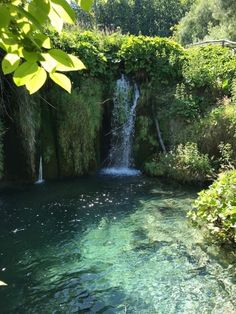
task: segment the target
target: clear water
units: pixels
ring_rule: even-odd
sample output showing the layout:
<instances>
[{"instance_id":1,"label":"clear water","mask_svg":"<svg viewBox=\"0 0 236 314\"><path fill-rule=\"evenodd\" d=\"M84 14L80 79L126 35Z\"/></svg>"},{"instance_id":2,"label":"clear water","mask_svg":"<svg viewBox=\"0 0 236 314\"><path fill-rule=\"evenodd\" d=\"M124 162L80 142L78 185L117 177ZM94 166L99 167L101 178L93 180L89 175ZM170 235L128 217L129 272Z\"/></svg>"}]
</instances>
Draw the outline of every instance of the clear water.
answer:
<instances>
[{"instance_id":1,"label":"clear water","mask_svg":"<svg viewBox=\"0 0 236 314\"><path fill-rule=\"evenodd\" d=\"M0 201L1 214L0 227L0 279L6 282L9 286L0 288L0 313L111 313L166 314L223 313L227 314L236 313L236 290L235 257L233 253L206 243L198 230L194 229L187 221L186 214L192 200L196 195L196 191L169 185L140 176L136 177L116 178L99 176L70 181L54 182L8 190L1 194Z\"/></svg>"}]
</instances>

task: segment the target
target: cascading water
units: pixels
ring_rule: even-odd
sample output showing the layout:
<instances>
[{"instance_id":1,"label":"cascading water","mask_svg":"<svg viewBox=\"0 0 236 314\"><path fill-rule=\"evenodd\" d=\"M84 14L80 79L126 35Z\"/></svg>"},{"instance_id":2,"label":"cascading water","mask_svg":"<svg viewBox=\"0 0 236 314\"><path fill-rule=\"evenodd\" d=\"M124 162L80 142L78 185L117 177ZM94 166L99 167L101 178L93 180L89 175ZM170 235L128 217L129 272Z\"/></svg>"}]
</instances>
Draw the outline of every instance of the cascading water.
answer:
<instances>
[{"instance_id":1,"label":"cascading water","mask_svg":"<svg viewBox=\"0 0 236 314\"><path fill-rule=\"evenodd\" d=\"M112 126L111 147L109 153L109 167L102 169L102 174L113 175L137 175L141 173L132 167L133 160L132 159L132 144L134 132L135 117L136 111L135 111L139 97L139 90L136 84L133 86L131 86L123 74L122 76L117 82L113 100L114 104L114 108L112 114Z\"/></svg>"},{"instance_id":2,"label":"cascading water","mask_svg":"<svg viewBox=\"0 0 236 314\"><path fill-rule=\"evenodd\" d=\"M43 177L43 173L42 160L42 156L40 156L39 169L38 176L38 180L34 183L36 184L40 184L44 182Z\"/></svg>"}]
</instances>

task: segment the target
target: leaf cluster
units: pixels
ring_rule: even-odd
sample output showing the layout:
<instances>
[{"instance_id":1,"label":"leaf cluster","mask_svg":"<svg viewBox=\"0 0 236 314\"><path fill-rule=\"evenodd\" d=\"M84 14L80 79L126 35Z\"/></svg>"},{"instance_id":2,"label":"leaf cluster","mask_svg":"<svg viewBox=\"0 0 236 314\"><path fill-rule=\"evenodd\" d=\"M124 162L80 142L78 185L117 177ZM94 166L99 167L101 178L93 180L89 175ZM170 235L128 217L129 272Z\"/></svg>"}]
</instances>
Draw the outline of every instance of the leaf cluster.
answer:
<instances>
[{"instance_id":1,"label":"leaf cluster","mask_svg":"<svg viewBox=\"0 0 236 314\"><path fill-rule=\"evenodd\" d=\"M226 48L224 48L217 46L210 45L205 47L198 47L192 48L187 50L187 55L186 62L183 68L183 75L186 83L196 88L203 87L208 87L212 89L219 90L225 93L225 94L229 93L233 80L235 76L236 66L236 56L233 50Z\"/></svg>"},{"instance_id":2,"label":"leaf cluster","mask_svg":"<svg viewBox=\"0 0 236 314\"><path fill-rule=\"evenodd\" d=\"M66 0L33 0L29 1L19 0L6 0L0 4L0 48L5 52L2 62L2 69L4 74L8 74L13 73L13 81L18 86L25 86L28 91L32 94L39 90L44 84L48 76L56 83L69 92L71 91L71 84L70 79L60 72L75 71L80 70L85 68L84 64L75 56L67 54L61 50L57 49L53 49L50 38L45 33L45 27L51 25L59 34L62 30L64 23L74 24L75 20L75 12ZM88 10L91 4L92 0L80 0L80 4L84 9Z\"/></svg>"},{"instance_id":3,"label":"leaf cluster","mask_svg":"<svg viewBox=\"0 0 236 314\"><path fill-rule=\"evenodd\" d=\"M150 80L154 79L158 80L163 83L167 80L173 79L175 80L181 77L182 68L184 57L184 50L176 43L168 39L161 38L157 37L152 38L150 37L146 37L139 35L141 36L130 36L124 41L122 45L119 53L119 57L124 61L125 69L126 73L137 77L141 79L146 79Z\"/></svg>"},{"instance_id":4,"label":"leaf cluster","mask_svg":"<svg viewBox=\"0 0 236 314\"><path fill-rule=\"evenodd\" d=\"M232 242L236 242L236 170L231 170L220 174L217 180L206 190L201 191L196 201L195 201L193 210L189 214L192 220L198 225L208 230L210 234L214 235L214 238L224 242L230 241Z\"/></svg>"},{"instance_id":5,"label":"leaf cluster","mask_svg":"<svg viewBox=\"0 0 236 314\"><path fill-rule=\"evenodd\" d=\"M185 144L180 144L175 148L166 154L162 153L151 161L145 164L145 168L147 172L151 175L160 176L165 176L176 180L182 182L196 182L207 181L210 174L212 170L210 160L207 154L203 154L199 152L198 148L196 143L189 142Z\"/></svg>"}]
</instances>

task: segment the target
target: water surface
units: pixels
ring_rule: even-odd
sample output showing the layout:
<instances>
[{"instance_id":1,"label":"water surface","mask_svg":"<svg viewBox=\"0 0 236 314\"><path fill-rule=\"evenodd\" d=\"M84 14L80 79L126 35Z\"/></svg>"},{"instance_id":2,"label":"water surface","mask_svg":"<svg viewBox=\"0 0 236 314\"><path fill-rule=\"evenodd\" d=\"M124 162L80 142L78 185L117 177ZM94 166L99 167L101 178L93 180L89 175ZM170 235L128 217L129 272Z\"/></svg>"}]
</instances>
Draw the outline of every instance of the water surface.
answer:
<instances>
[{"instance_id":1,"label":"water surface","mask_svg":"<svg viewBox=\"0 0 236 314\"><path fill-rule=\"evenodd\" d=\"M8 190L1 194L0 199L0 280L7 282L9 286L0 288L0 313L8 313L128 313L148 314L203 313L236 313L236 290L235 261L232 254L205 242L200 232L192 227L186 218L186 212L190 207L192 199L196 197L196 191L167 184L140 176L136 177L114 178L98 176L76 180L49 183Z\"/></svg>"}]
</instances>

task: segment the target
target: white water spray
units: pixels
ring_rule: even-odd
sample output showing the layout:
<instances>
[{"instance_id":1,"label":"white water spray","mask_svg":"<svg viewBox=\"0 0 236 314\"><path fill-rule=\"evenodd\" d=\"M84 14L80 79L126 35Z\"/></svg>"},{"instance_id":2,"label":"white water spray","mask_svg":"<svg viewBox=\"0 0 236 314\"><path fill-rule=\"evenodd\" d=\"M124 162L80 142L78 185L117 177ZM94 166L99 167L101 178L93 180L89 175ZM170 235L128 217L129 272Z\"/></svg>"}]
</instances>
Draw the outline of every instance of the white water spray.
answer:
<instances>
[{"instance_id":1,"label":"white water spray","mask_svg":"<svg viewBox=\"0 0 236 314\"><path fill-rule=\"evenodd\" d=\"M42 160L42 156L40 156L39 169L38 176L38 180L34 183L36 184L40 184L44 182L43 177L43 173Z\"/></svg>"},{"instance_id":2,"label":"white water spray","mask_svg":"<svg viewBox=\"0 0 236 314\"><path fill-rule=\"evenodd\" d=\"M132 87L127 80L123 74L121 79L117 80L116 87L113 100L114 104L114 108L112 114L112 128L111 147L109 153L109 167L102 169L102 174L113 175L127 175L127 176L140 174L140 172L132 167L133 163L132 154L132 146L134 131L135 119L136 111L135 111L140 94L138 88L136 84Z\"/></svg>"}]
</instances>

